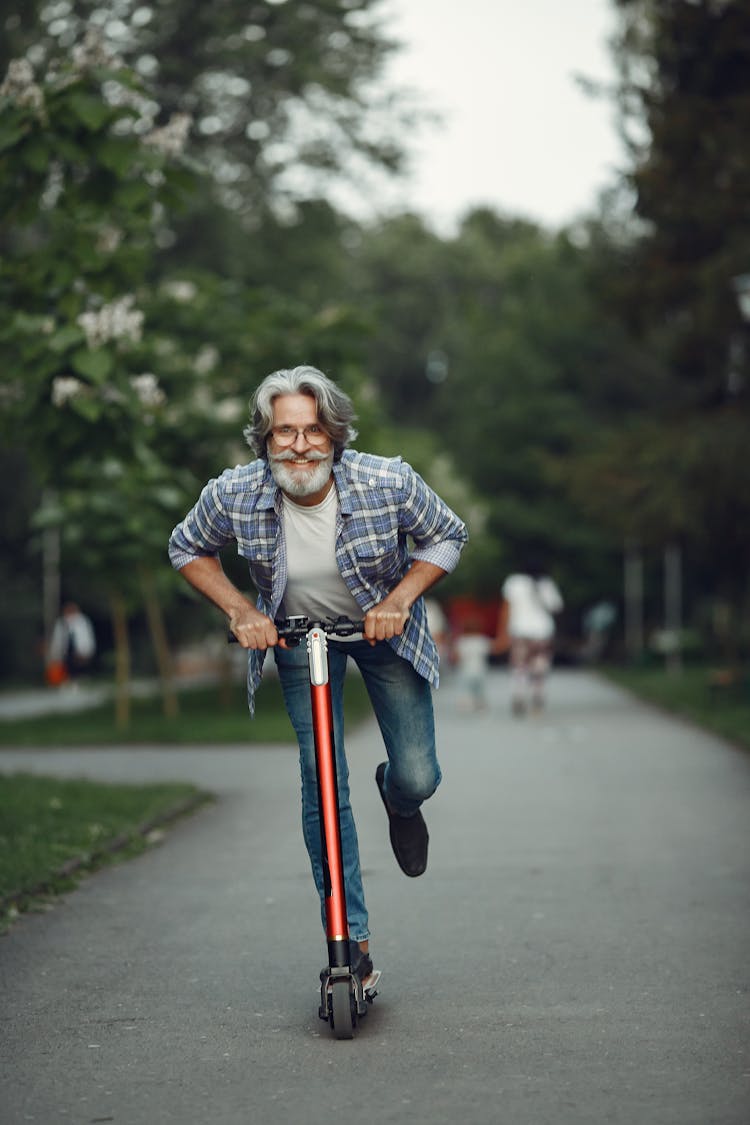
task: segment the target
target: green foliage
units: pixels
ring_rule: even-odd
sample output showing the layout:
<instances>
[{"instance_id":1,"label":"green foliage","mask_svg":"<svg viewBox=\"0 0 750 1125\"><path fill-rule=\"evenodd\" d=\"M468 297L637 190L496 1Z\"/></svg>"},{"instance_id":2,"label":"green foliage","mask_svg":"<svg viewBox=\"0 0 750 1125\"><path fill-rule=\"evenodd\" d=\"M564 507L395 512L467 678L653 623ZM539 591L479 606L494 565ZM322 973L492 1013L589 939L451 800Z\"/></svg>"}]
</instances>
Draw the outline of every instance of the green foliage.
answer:
<instances>
[{"instance_id":1,"label":"green foliage","mask_svg":"<svg viewBox=\"0 0 750 1125\"><path fill-rule=\"evenodd\" d=\"M396 138L415 113L405 93L396 101L380 91L375 81L395 44L385 35L380 0L308 0L303 4L228 0L212 5L196 0L162 0L152 7L135 0L112 0L108 8L111 20L102 21L100 0L70 0L64 8L30 1L5 18L6 41L18 56L33 45L34 52L58 55L67 42L81 42L93 26L133 71L148 75L150 97L165 116L188 107L196 123L190 150L212 177L213 187L197 210L210 223L217 202L257 229L260 216L271 198L281 202L323 194L334 175L358 173L374 164L389 169L399 166L401 154ZM94 102L79 110L94 118L99 110Z\"/></svg>"},{"instance_id":2,"label":"green foliage","mask_svg":"<svg viewBox=\"0 0 750 1125\"><path fill-rule=\"evenodd\" d=\"M610 593L617 578L610 575L610 542L571 495L559 467L587 447L595 404L605 402L624 372L619 361L621 334L599 313L590 274L591 248L576 245L564 234L554 236L529 223L503 218L483 208L467 215L456 237L441 239L414 216L399 216L366 233L358 254L358 295L373 324L368 364L387 403L389 417L401 421L391 434L409 460L416 430L429 435L433 451L421 470L468 521L471 538L451 588L495 595L505 572L524 563L529 554L545 556L574 602L591 597L591 589ZM605 384L602 368L611 372Z\"/></svg>"},{"instance_id":3,"label":"green foliage","mask_svg":"<svg viewBox=\"0 0 750 1125\"><path fill-rule=\"evenodd\" d=\"M1 336L6 362L2 373L6 423L12 437L25 437L34 447L42 478L57 478L79 448L90 455L126 446L145 420L132 345L141 340L144 314L136 301L149 299L146 291L136 294L152 256L159 229L154 217L170 175L169 161L161 151L131 130L120 134L118 127L131 121L135 111L108 102L112 90L132 92L121 74L86 64L51 73L38 85L28 65L17 63L4 84L0 120L15 138L0 154L0 241L4 250L0 279Z\"/></svg>"},{"instance_id":4,"label":"green foliage","mask_svg":"<svg viewBox=\"0 0 750 1125\"><path fill-rule=\"evenodd\" d=\"M750 10L744 0L729 0L725 3L621 0L622 26L617 55L621 71L620 101L626 109L625 126L635 124L643 141L634 146L631 178L636 191L636 213L648 225L633 247L628 284L622 288L623 306L632 324L646 334L673 375L669 404L674 412L687 407L709 408L725 399L729 390L729 348L733 334L745 333L732 287L733 276L747 272L750 261L750 170L746 157L746 139L750 123ZM747 356L743 357L745 398L750 367Z\"/></svg>"},{"instance_id":5,"label":"green foliage","mask_svg":"<svg viewBox=\"0 0 750 1125\"><path fill-rule=\"evenodd\" d=\"M613 530L657 547L676 539L686 546L694 585L729 596L740 621L749 597L750 541L746 533L748 483L742 435L750 430L750 326L743 323L732 282L750 264L750 168L746 156L750 113L750 8L740 0L720 4L682 0L619 0L621 28L615 50L620 70L619 98L625 131L631 140L632 165L629 177L635 190L638 227L601 286L601 302L626 325L641 355L632 384L636 393L623 403L623 414L609 430L595 435L586 456L570 471L575 494Z\"/></svg>"}]
</instances>

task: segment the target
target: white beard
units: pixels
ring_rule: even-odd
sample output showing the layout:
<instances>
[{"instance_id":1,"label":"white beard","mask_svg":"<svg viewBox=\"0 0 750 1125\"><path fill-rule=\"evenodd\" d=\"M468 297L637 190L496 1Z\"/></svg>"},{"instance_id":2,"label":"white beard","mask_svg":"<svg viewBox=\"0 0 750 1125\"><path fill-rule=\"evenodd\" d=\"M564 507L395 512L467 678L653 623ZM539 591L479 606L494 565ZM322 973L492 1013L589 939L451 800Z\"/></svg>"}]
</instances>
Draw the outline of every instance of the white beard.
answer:
<instances>
[{"instance_id":1,"label":"white beard","mask_svg":"<svg viewBox=\"0 0 750 1125\"><path fill-rule=\"evenodd\" d=\"M333 463L333 450L329 453L323 454L312 451L304 455L302 459L308 462L317 462L315 469L297 472L286 463L297 456L290 451L277 455L269 455L269 463L274 480L281 490L292 498L312 495L324 488L330 477Z\"/></svg>"}]
</instances>

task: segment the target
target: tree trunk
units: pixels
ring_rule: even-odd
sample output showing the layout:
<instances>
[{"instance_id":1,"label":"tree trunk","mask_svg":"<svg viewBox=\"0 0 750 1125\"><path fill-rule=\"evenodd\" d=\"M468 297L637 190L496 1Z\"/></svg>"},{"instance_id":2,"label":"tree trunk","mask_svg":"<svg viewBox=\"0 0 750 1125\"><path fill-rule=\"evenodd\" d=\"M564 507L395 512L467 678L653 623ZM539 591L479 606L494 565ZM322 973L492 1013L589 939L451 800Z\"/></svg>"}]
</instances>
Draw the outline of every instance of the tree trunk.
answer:
<instances>
[{"instance_id":1,"label":"tree trunk","mask_svg":"<svg viewBox=\"0 0 750 1125\"><path fill-rule=\"evenodd\" d=\"M644 586L642 553L638 544L627 541L625 546L624 569L625 640L627 655L632 662L636 663L642 659L644 650L644 629L643 614Z\"/></svg>"},{"instance_id":2,"label":"tree trunk","mask_svg":"<svg viewBox=\"0 0 750 1125\"><path fill-rule=\"evenodd\" d=\"M665 655L667 672L679 675L682 671L682 553L679 544L673 543L666 547L664 553L664 617L665 631L668 643Z\"/></svg>"},{"instance_id":3,"label":"tree trunk","mask_svg":"<svg viewBox=\"0 0 750 1125\"><path fill-rule=\"evenodd\" d=\"M166 717L175 718L179 713L179 704L174 682L172 656L164 624L164 620L152 572L145 568L140 568L140 580L150 635L160 680L163 712Z\"/></svg>"},{"instance_id":4,"label":"tree trunk","mask_svg":"<svg viewBox=\"0 0 750 1125\"><path fill-rule=\"evenodd\" d=\"M115 723L118 728L126 728L130 723L130 651L126 603L121 594L114 592L110 596L110 604L115 652Z\"/></svg>"}]
</instances>

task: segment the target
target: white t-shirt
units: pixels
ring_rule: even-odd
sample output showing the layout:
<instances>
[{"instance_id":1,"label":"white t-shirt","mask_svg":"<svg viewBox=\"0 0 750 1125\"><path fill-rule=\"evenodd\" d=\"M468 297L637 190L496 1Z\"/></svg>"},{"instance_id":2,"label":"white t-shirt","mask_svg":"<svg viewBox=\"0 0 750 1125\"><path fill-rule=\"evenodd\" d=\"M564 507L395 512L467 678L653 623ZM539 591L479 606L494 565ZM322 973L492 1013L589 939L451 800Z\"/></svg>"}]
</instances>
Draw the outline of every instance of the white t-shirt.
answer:
<instances>
[{"instance_id":1,"label":"white t-shirt","mask_svg":"<svg viewBox=\"0 0 750 1125\"><path fill-rule=\"evenodd\" d=\"M503 584L502 593L509 605L508 630L510 637L519 637L534 640L548 640L554 635L555 629L553 614L558 613L563 607L563 600L557 587L551 578L545 576L535 580L531 576L519 573L510 575Z\"/></svg>"},{"instance_id":2,"label":"white t-shirt","mask_svg":"<svg viewBox=\"0 0 750 1125\"><path fill-rule=\"evenodd\" d=\"M73 614L63 614L54 625L48 656L53 660L64 660L70 647L74 656L84 661L88 661L94 656L96 649L96 641L93 627L90 620L85 614L80 612Z\"/></svg>"},{"instance_id":3,"label":"white t-shirt","mask_svg":"<svg viewBox=\"0 0 750 1125\"><path fill-rule=\"evenodd\" d=\"M313 506L299 505L284 494L283 499L283 516L287 555L287 583L280 611L284 616L305 615L311 619L344 616L354 620L362 620L363 612L342 579L336 562L335 551L336 528L339 507L336 488L332 487L322 502ZM361 639L361 633L351 638L336 639Z\"/></svg>"}]
</instances>

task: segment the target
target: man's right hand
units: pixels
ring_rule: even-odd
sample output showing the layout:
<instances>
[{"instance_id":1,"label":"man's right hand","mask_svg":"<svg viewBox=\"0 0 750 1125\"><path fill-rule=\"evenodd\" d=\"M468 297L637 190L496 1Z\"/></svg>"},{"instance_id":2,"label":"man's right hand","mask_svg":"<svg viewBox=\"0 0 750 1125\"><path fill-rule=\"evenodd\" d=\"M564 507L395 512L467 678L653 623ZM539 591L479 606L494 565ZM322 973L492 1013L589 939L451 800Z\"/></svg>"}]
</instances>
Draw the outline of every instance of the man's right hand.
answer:
<instances>
[{"instance_id":1,"label":"man's right hand","mask_svg":"<svg viewBox=\"0 0 750 1125\"><path fill-rule=\"evenodd\" d=\"M264 650L279 643L278 633L271 618L257 610L251 601L235 587L225 574L218 556L198 556L183 567L179 573L193 587L225 613L231 630L241 647L248 649Z\"/></svg>"},{"instance_id":2,"label":"man's right hand","mask_svg":"<svg viewBox=\"0 0 750 1125\"><path fill-rule=\"evenodd\" d=\"M279 643L278 633L272 619L253 608L249 607L240 611L233 611L229 616L229 628L236 638L241 647L247 649L264 650Z\"/></svg>"}]
</instances>

